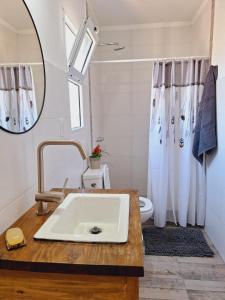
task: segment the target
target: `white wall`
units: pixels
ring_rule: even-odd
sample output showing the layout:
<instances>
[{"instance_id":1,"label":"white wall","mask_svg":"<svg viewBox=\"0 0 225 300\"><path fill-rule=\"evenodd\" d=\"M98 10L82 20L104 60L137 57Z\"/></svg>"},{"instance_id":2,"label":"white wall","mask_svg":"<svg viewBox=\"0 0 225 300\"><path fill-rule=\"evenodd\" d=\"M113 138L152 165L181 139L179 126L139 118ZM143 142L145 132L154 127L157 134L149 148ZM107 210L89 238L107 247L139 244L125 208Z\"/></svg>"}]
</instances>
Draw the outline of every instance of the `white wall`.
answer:
<instances>
[{"instance_id":1,"label":"white wall","mask_svg":"<svg viewBox=\"0 0 225 300\"><path fill-rule=\"evenodd\" d=\"M60 0L25 0L32 14L38 30L43 49L46 68L46 97L43 113L36 127L31 131L25 134L19 135L10 134L0 131L1 148L0 165L0 188L1 192L0 203L0 233L9 226L29 207L34 204L34 196L36 189L36 147L38 143L46 139L70 139L79 140L84 146L86 150L89 150L90 144L90 135L88 81L87 79L84 85L84 113L85 125L83 129L76 131L72 131L70 127L70 121L68 91L66 76L66 57L64 43L64 34L62 9ZM83 163L78 153L72 148L65 149L64 147L57 149L53 147L46 151L46 188L57 187L62 186L64 180L67 175L70 179L69 185L75 187L80 186L80 175L83 170ZM79 6L80 0L73 1L75 10L78 11ZM80 14L84 14L83 9Z\"/></svg>"},{"instance_id":2,"label":"white wall","mask_svg":"<svg viewBox=\"0 0 225 300\"><path fill-rule=\"evenodd\" d=\"M199 14L197 14L192 25L192 55L195 56L209 56L210 46L210 42L211 20L211 16L212 0L204 0L203 3L202 7L200 9Z\"/></svg>"},{"instance_id":3,"label":"white wall","mask_svg":"<svg viewBox=\"0 0 225 300\"><path fill-rule=\"evenodd\" d=\"M34 32L26 33L28 34L24 33L22 35L20 32L17 36L17 48L16 46L18 57L18 62L26 62L24 63L31 62L41 62L42 60L40 48L38 40L36 34L35 30Z\"/></svg>"},{"instance_id":4,"label":"white wall","mask_svg":"<svg viewBox=\"0 0 225 300\"><path fill-rule=\"evenodd\" d=\"M16 33L11 30L7 28L1 24L0 27L0 51L1 63L9 63L13 61L17 61L17 53L16 49L17 43L17 37Z\"/></svg>"},{"instance_id":5,"label":"white wall","mask_svg":"<svg viewBox=\"0 0 225 300\"><path fill-rule=\"evenodd\" d=\"M225 16L225 0L216 0L215 5L215 17L214 30L212 64L218 65L219 71L217 85L217 108L218 142L218 149L208 163L207 178L207 200L206 223L206 230L211 239L225 261L225 240L224 236L225 220L225 186L224 181L225 159L225 137L224 133L225 123L225 43L224 38Z\"/></svg>"},{"instance_id":6,"label":"white wall","mask_svg":"<svg viewBox=\"0 0 225 300\"><path fill-rule=\"evenodd\" d=\"M86 15L86 1L82 0L61 0L62 5L65 12L65 13L70 20L73 24L75 28L76 29L78 30Z\"/></svg>"},{"instance_id":7,"label":"white wall","mask_svg":"<svg viewBox=\"0 0 225 300\"><path fill-rule=\"evenodd\" d=\"M17 60L15 60L15 62L22 63L37 63L42 62L42 58L39 43L36 34L35 30L31 31L33 32L24 33L20 34L22 33L17 34L17 45L15 49L17 50ZM33 76L34 85L36 98L37 109L38 113L40 112L42 105L44 93L44 76L43 65L31 65Z\"/></svg>"},{"instance_id":8,"label":"white wall","mask_svg":"<svg viewBox=\"0 0 225 300\"><path fill-rule=\"evenodd\" d=\"M143 195L147 195L148 139L150 111L152 63L140 62L134 63L117 63L95 64L91 65L91 80L93 124L93 138L95 143L97 136L105 136L104 149L111 154L105 158L110 167L112 188L131 188L138 189L139 193ZM209 36L210 32L209 28L210 20L207 19L211 7L206 5L194 23L187 26L138 29L134 30L102 31L100 38L101 42L108 42L117 41L126 47L123 51L113 51L113 47L99 47L95 57L96 60L139 59L145 58L182 57L197 55L208 55L209 45ZM206 25L204 34L204 38L197 38L197 33L201 36L201 29Z\"/></svg>"}]
</instances>

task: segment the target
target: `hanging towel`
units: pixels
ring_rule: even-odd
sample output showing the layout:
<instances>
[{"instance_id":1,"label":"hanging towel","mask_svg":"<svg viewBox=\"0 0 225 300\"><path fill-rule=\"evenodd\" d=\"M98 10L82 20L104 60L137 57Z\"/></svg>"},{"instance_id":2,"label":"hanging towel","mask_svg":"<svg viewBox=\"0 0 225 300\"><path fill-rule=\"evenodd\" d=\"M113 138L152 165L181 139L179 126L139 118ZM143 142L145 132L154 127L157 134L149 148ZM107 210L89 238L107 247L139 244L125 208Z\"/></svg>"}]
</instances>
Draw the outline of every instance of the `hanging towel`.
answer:
<instances>
[{"instance_id":1,"label":"hanging towel","mask_svg":"<svg viewBox=\"0 0 225 300\"><path fill-rule=\"evenodd\" d=\"M110 189L110 182L109 173L109 169L106 163L105 165L104 163L103 168L103 177L104 189Z\"/></svg>"},{"instance_id":2,"label":"hanging towel","mask_svg":"<svg viewBox=\"0 0 225 300\"><path fill-rule=\"evenodd\" d=\"M192 151L195 158L202 164L203 162L203 154L208 153L217 147L216 111L216 82L218 74L218 66L211 66L209 71L207 75L205 85L201 102L199 108L195 130L193 145Z\"/></svg>"}]
</instances>

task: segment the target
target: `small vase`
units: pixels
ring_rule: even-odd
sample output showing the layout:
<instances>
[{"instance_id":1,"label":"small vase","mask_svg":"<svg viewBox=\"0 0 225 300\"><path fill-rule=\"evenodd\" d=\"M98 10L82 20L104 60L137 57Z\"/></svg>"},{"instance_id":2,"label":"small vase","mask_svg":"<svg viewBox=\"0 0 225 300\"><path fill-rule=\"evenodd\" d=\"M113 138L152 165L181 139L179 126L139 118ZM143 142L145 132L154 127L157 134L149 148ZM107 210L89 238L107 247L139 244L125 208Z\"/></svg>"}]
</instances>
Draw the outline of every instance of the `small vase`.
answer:
<instances>
[{"instance_id":1,"label":"small vase","mask_svg":"<svg viewBox=\"0 0 225 300\"><path fill-rule=\"evenodd\" d=\"M100 167L101 159L99 158L94 158L90 157L89 159L90 163L90 168L93 169L100 169Z\"/></svg>"}]
</instances>

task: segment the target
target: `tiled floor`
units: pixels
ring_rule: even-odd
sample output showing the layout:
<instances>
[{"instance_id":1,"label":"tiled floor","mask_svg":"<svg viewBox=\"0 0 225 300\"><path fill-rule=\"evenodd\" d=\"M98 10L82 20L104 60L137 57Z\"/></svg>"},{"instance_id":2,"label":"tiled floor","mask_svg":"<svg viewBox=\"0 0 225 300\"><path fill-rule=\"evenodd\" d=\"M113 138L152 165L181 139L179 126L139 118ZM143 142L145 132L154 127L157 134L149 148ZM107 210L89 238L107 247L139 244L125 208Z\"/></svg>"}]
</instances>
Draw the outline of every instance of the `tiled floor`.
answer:
<instances>
[{"instance_id":1,"label":"tiled floor","mask_svg":"<svg viewBox=\"0 0 225 300\"><path fill-rule=\"evenodd\" d=\"M225 300L225 264L212 244L207 238L208 242L215 254L214 258L178 257L146 256L145 257L145 277L140 280L140 300L221 300Z\"/></svg>"}]
</instances>

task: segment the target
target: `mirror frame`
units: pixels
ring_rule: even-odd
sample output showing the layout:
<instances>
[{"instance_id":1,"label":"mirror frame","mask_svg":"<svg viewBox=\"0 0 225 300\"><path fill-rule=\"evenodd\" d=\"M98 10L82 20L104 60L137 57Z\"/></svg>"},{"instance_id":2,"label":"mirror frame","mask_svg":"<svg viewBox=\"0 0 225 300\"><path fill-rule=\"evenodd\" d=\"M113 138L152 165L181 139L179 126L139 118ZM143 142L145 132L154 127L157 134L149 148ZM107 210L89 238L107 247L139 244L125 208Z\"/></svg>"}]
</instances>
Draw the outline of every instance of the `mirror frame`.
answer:
<instances>
[{"instance_id":1,"label":"mirror frame","mask_svg":"<svg viewBox=\"0 0 225 300\"><path fill-rule=\"evenodd\" d=\"M40 49L42 61L43 63L43 72L44 80L43 99L40 111L38 115L37 119L33 125L27 130L22 132L13 132L8 130L1 126L0 127L1 130L8 133L18 135L24 134L28 132L34 128L34 127L38 122L42 114L45 102L46 90L46 71L44 58L43 51L40 39L37 28L35 24L34 20L30 11L26 3L25 4L25 0L22 0L23 3L26 10L30 17L32 23L34 27L38 41Z\"/></svg>"}]
</instances>

